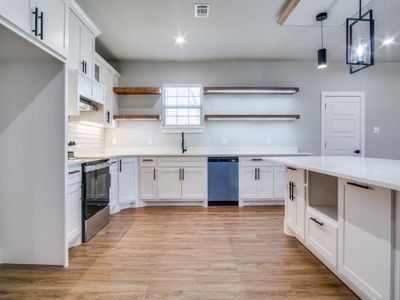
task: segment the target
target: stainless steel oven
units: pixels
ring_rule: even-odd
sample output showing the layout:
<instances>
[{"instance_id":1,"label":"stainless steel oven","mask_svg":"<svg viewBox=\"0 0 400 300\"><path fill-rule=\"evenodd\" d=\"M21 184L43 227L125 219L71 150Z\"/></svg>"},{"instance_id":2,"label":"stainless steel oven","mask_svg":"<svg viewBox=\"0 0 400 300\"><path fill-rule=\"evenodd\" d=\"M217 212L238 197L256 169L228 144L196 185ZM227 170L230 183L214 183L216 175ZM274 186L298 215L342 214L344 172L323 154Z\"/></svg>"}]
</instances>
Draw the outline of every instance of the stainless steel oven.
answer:
<instances>
[{"instance_id":1,"label":"stainless steel oven","mask_svg":"<svg viewBox=\"0 0 400 300\"><path fill-rule=\"evenodd\" d=\"M109 164L108 160L94 160L83 164L82 208L82 236L83 242L87 242L101 229L109 222L110 215L109 211L110 193L110 181Z\"/></svg>"}]
</instances>

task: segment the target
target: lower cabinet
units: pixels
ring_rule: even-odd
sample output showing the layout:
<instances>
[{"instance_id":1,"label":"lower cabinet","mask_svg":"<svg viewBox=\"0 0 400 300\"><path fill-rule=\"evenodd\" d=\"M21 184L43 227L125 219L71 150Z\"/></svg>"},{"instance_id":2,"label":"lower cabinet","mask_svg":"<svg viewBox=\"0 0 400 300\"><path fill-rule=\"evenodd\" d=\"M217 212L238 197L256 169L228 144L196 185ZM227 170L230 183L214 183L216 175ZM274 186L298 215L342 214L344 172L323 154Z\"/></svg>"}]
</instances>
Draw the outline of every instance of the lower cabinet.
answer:
<instances>
[{"instance_id":1,"label":"lower cabinet","mask_svg":"<svg viewBox=\"0 0 400 300\"><path fill-rule=\"evenodd\" d=\"M119 167L118 162L120 162L116 159L111 159L110 162L110 176L111 180L110 191L110 212L111 214L115 213L119 211L118 198L118 165Z\"/></svg>"},{"instance_id":2,"label":"lower cabinet","mask_svg":"<svg viewBox=\"0 0 400 300\"><path fill-rule=\"evenodd\" d=\"M391 299L392 283L392 270L394 263L394 259L392 249L392 238L394 231L392 213L394 213L394 201L392 198L392 192L388 189L352 182L345 180L340 180L339 192L339 272L367 295L371 299Z\"/></svg>"},{"instance_id":3,"label":"lower cabinet","mask_svg":"<svg viewBox=\"0 0 400 300\"><path fill-rule=\"evenodd\" d=\"M240 197L242 204L246 202L258 202L278 201L284 199L285 181L285 176L284 167L281 165L272 163L264 160L258 157L240 157L240 170L239 183Z\"/></svg>"},{"instance_id":4,"label":"lower cabinet","mask_svg":"<svg viewBox=\"0 0 400 300\"><path fill-rule=\"evenodd\" d=\"M81 233L82 221L81 212L82 208L81 195L82 195L81 188L81 182L82 176L81 165L80 165L70 167L68 171L66 195L66 201L65 205L66 209L66 232L68 244L68 248L70 248L81 244Z\"/></svg>"},{"instance_id":5,"label":"lower cabinet","mask_svg":"<svg viewBox=\"0 0 400 300\"><path fill-rule=\"evenodd\" d=\"M140 168L139 177L139 198L143 200L156 200L157 198L157 170L154 166L153 168Z\"/></svg>"},{"instance_id":6,"label":"lower cabinet","mask_svg":"<svg viewBox=\"0 0 400 300\"><path fill-rule=\"evenodd\" d=\"M118 182L118 204L123 205L131 204L136 202L138 198L138 159L135 157L123 157L119 159Z\"/></svg>"},{"instance_id":7,"label":"lower cabinet","mask_svg":"<svg viewBox=\"0 0 400 300\"><path fill-rule=\"evenodd\" d=\"M174 200L181 199L182 192L181 179L181 168L173 168L167 167L169 168L158 168L158 198L161 200Z\"/></svg>"}]
</instances>

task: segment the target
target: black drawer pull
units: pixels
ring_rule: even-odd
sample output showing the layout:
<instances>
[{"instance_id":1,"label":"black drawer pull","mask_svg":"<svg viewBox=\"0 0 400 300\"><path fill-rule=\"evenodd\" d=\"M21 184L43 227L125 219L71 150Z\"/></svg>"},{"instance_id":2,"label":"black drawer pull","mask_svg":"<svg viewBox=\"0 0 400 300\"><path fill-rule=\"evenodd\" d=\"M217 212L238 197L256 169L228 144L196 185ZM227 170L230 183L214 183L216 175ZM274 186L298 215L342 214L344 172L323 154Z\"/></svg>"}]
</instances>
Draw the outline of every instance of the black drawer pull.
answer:
<instances>
[{"instance_id":1,"label":"black drawer pull","mask_svg":"<svg viewBox=\"0 0 400 300\"><path fill-rule=\"evenodd\" d=\"M80 170L75 170L77 171L71 171L67 174L72 175L80 172Z\"/></svg>"},{"instance_id":2,"label":"black drawer pull","mask_svg":"<svg viewBox=\"0 0 400 300\"><path fill-rule=\"evenodd\" d=\"M324 223L319 221L315 218L311 217L310 219L314 222L321 226L324 226Z\"/></svg>"},{"instance_id":3,"label":"black drawer pull","mask_svg":"<svg viewBox=\"0 0 400 300\"><path fill-rule=\"evenodd\" d=\"M370 189L370 187L366 185L362 185L352 182L347 182L347 184L353 186L358 187L364 189Z\"/></svg>"},{"instance_id":4,"label":"black drawer pull","mask_svg":"<svg viewBox=\"0 0 400 300\"><path fill-rule=\"evenodd\" d=\"M292 167L288 167L286 168L293 171L297 171L297 169Z\"/></svg>"},{"instance_id":5,"label":"black drawer pull","mask_svg":"<svg viewBox=\"0 0 400 300\"><path fill-rule=\"evenodd\" d=\"M116 164L118 162L114 161L109 164Z\"/></svg>"},{"instance_id":6,"label":"black drawer pull","mask_svg":"<svg viewBox=\"0 0 400 300\"><path fill-rule=\"evenodd\" d=\"M254 158L250 160L254 161L263 161L263 159L259 158Z\"/></svg>"},{"instance_id":7,"label":"black drawer pull","mask_svg":"<svg viewBox=\"0 0 400 300\"><path fill-rule=\"evenodd\" d=\"M146 162L152 162L155 160L151 159L144 159L141 161Z\"/></svg>"}]
</instances>

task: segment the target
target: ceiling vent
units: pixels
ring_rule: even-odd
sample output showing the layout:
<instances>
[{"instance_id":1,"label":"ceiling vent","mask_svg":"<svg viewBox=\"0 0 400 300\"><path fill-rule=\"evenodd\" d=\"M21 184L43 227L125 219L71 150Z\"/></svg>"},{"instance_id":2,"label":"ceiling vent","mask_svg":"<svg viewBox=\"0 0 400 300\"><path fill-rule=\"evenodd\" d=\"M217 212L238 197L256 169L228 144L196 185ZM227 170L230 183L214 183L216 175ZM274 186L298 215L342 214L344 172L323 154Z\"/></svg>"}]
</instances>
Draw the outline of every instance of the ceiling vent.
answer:
<instances>
[{"instance_id":1,"label":"ceiling vent","mask_svg":"<svg viewBox=\"0 0 400 300\"><path fill-rule=\"evenodd\" d=\"M198 18L205 18L209 17L210 4L195 4L195 17Z\"/></svg>"}]
</instances>

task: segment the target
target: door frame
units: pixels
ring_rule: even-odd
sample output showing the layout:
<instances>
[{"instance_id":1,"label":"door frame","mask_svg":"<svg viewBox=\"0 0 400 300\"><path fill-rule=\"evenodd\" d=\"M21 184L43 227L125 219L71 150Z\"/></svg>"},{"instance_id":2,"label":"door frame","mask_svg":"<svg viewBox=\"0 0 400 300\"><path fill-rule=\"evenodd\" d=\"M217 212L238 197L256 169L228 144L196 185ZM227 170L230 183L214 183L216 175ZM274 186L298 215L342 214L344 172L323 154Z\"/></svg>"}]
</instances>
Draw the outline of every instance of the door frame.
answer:
<instances>
[{"instance_id":1,"label":"door frame","mask_svg":"<svg viewBox=\"0 0 400 300\"><path fill-rule=\"evenodd\" d=\"M361 126L360 127L361 135L360 139L361 157L365 157L365 92L361 91L322 91L321 94L321 155L327 155L325 146L326 136L326 111L324 103L328 101L329 97L360 97L361 106L360 117Z\"/></svg>"}]
</instances>

